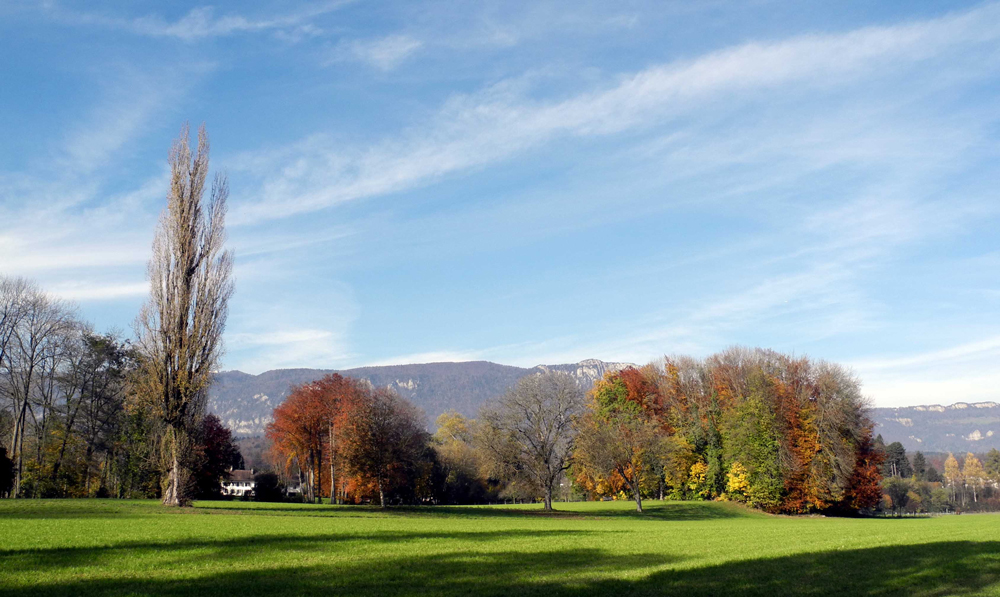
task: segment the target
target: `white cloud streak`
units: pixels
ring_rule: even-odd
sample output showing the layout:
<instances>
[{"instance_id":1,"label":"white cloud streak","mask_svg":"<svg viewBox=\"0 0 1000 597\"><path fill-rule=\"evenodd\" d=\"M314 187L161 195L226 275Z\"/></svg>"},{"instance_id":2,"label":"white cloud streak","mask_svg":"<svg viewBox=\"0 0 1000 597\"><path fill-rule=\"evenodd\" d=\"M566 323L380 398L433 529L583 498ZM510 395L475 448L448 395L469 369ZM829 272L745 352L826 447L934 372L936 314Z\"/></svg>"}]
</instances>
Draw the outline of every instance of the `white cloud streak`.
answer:
<instances>
[{"instance_id":1,"label":"white cloud streak","mask_svg":"<svg viewBox=\"0 0 1000 597\"><path fill-rule=\"evenodd\" d=\"M146 292L143 265L148 258L155 222L168 188L168 174L165 167L130 190L109 193L127 160L121 155L152 127L159 116L172 110L193 84L212 69L204 64L187 67L140 71L132 69L105 70L100 78L101 100L81 113L77 124L67 126L68 134L53 144L48 152L51 158L34 164L25 172L0 172L0 250L0 274L33 276L58 297L82 301L120 300L140 296Z\"/></svg>"},{"instance_id":2,"label":"white cloud streak","mask_svg":"<svg viewBox=\"0 0 1000 597\"><path fill-rule=\"evenodd\" d=\"M358 366L381 366L415 364L450 362L462 362L483 360L485 352L479 351L456 351L442 350L401 355L366 363Z\"/></svg>"},{"instance_id":3,"label":"white cloud streak","mask_svg":"<svg viewBox=\"0 0 1000 597\"><path fill-rule=\"evenodd\" d=\"M93 13L74 12L50 3L46 9L49 15L60 22L69 25L95 26L126 31L137 35L178 39L187 42L192 42L210 38L230 36L243 33L274 32L287 40L293 40L318 34L320 30L309 21L317 17L333 12L350 3L350 0L340 0L310 4L290 13L255 18L237 14L217 15L214 6L203 6L194 8L181 18L171 21L157 15L149 15L136 18L126 18Z\"/></svg>"},{"instance_id":4,"label":"white cloud streak","mask_svg":"<svg viewBox=\"0 0 1000 597\"><path fill-rule=\"evenodd\" d=\"M139 283L114 283L104 284L82 283L63 283L47 288L50 294L62 299L81 302L90 301L105 301L143 297L149 294L149 285L146 281Z\"/></svg>"},{"instance_id":5,"label":"white cloud streak","mask_svg":"<svg viewBox=\"0 0 1000 597\"><path fill-rule=\"evenodd\" d=\"M1000 39L1000 6L995 4L932 20L887 27L872 27L841 34L807 35L776 43L752 43L712 53L697 59L656 66L623 79L615 86L553 103L529 101L509 84L501 84L480 95L454 97L432 122L413 131L409 136L349 152L338 151L321 135L267 155L245 156L244 161L252 162L284 155L291 160L281 176L265 179L259 200L235 208L233 222L251 223L324 209L342 202L389 194L425 185L446 176L505 159L562 135L582 137L614 134L665 121L716 100L748 98L759 92L789 85L826 87L865 77L886 68L900 69L947 52Z\"/></svg>"},{"instance_id":6,"label":"white cloud streak","mask_svg":"<svg viewBox=\"0 0 1000 597\"><path fill-rule=\"evenodd\" d=\"M939 349L894 358L859 361L850 364L864 380L865 392L877 397L878 406L900 406L918 404L949 404L959 401L1000 401L1000 374L996 370L996 364L1000 358L1000 336L992 336L976 341Z\"/></svg>"},{"instance_id":7,"label":"white cloud streak","mask_svg":"<svg viewBox=\"0 0 1000 597\"><path fill-rule=\"evenodd\" d=\"M942 364L973 359L993 359L1000 358L1000 335L973 342L938 350L889 359L879 359L857 362L852 365L860 370L871 371L880 371L916 368L923 368L929 365L942 366Z\"/></svg>"},{"instance_id":8,"label":"white cloud streak","mask_svg":"<svg viewBox=\"0 0 1000 597\"><path fill-rule=\"evenodd\" d=\"M384 72L392 71L424 46L423 42L407 35L397 34L371 40L359 40L341 44L335 52L334 61L349 59L358 60Z\"/></svg>"}]
</instances>

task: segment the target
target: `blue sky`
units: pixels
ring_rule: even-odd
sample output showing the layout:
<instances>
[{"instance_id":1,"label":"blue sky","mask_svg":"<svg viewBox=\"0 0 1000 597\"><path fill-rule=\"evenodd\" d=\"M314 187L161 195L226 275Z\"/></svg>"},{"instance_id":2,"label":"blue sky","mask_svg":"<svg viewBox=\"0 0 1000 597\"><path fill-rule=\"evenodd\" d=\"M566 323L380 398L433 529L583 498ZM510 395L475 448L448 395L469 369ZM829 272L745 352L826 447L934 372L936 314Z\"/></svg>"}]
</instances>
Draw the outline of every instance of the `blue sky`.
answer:
<instances>
[{"instance_id":1,"label":"blue sky","mask_svg":"<svg viewBox=\"0 0 1000 597\"><path fill-rule=\"evenodd\" d=\"M383 2L183 4L150 2L0 3L0 273L29 276L78 307L100 329L128 329L146 291L143 273L157 216L164 205L167 149L184 122L206 123L212 142L212 164L231 178L229 240L237 255L237 292L231 307L224 367L256 372L282 367L342 368L370 364L482 359L525 366L597 358L641 363L666 354L706 355L733 344L757 345L852 365L878 406L1000 399L1000 4L948 2Z\"/></svg>"}]
</instances>

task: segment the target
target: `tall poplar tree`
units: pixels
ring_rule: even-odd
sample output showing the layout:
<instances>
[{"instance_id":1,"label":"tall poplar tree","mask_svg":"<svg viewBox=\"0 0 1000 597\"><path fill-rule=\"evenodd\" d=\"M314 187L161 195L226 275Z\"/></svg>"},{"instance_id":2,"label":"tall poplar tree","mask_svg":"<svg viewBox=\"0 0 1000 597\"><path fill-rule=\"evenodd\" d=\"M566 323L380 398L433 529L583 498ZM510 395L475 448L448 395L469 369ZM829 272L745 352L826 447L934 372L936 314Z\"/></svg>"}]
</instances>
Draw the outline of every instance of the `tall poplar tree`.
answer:
<instances>
[{"instance_id":1,"label":"tall poplar tree","mask_svg":"<svg viewBox=\"0 0 1000 597\"><path fill-rule=\"evenodd\" d=\"M203 125L199 130L197 150L193 155L189 143L189 130L185 125L168 155L171 177L166 209L161 216L153 244L153 254L147 266L151 295L137 318L136 327L142 356L138 382L164 427L162 451L164 465L163 504L177 506L189 503L190 431L204 412L206 393L221 354L221 340L234 287L232 280L233 253L224 249L226 205L229 185L224 175L216 174L207 203L203 198L209 166L209 141Z\"/></svg>"}]
</instances>

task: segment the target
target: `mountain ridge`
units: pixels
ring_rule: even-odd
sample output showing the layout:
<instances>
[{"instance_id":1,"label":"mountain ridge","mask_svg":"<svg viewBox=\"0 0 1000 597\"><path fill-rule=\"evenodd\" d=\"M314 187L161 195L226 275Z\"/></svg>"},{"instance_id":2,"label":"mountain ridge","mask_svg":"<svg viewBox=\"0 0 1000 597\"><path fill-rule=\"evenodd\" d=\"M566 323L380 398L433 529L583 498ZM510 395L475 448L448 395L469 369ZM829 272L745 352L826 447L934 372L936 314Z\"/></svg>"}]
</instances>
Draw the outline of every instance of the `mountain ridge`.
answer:
<instances>
[{"instance_id":1,"label":"mountain ridge","mask_svg":"<svg viewBox=\"0 0 1000 597\"><path fill-rule=\"evenodd\" d=\"M562 371L574 376L587 389L607 372L634 365L630 363L607 362L595 359L587 359L576 363L537 366L525 368L482 361L446 362L361 367L343 370L294 368L271 370L255 375L236 370L217 372L209 392L208 409L215 414L238 436L261 435L271 419L271 413L289 394L293 386L312 381L333 373L367 380L375 386L392 388L424 410L431 424L443 411L454 410L473 418L483 403L500 395L526 375L549 370Z\"/></svg>"},{"instance_id":2,"label":"mountain ridge","mask_svg":"<svg viewBox=\"0 0 1000 597\"><path fill-rule=\"evenodd\" d=\"M873 418L877 424L875 433L881 433L885 442L899 441L908 451L941 452L983 452L993 448L1000 448L1000 404L991 401L971 402L960 401L949 405L931 404L902 407L873 408Z\"/></svg>"}]
</instances>

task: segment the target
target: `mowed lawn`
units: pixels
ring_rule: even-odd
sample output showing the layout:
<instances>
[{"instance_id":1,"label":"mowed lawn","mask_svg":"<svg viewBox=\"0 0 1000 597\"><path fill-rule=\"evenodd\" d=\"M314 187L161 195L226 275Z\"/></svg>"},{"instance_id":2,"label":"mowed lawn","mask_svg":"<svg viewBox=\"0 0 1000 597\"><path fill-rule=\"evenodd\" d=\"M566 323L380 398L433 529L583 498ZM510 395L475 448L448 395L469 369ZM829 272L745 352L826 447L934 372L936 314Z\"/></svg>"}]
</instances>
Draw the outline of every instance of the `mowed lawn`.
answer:
<instances>
[{"instance_id":1,"label":"mowed lawn","mask_svg":"<svg viewBox=\"0 0 1000 597\"><path fill-rule=\"evenodd\" d=\"M627 502L557 504L560 513L545 515L538 506L378 509L303 505L204 502L186 510L166 509L153 502L95 500L5 501L0 502L0 595L187 595L205 597L216 595L549 595L961 595L1000 594L1000 515L968 515L918 519L848 519L767 516L722 503L648 502L646 514L636 515Z\"/></svg>"}]
</instances>

